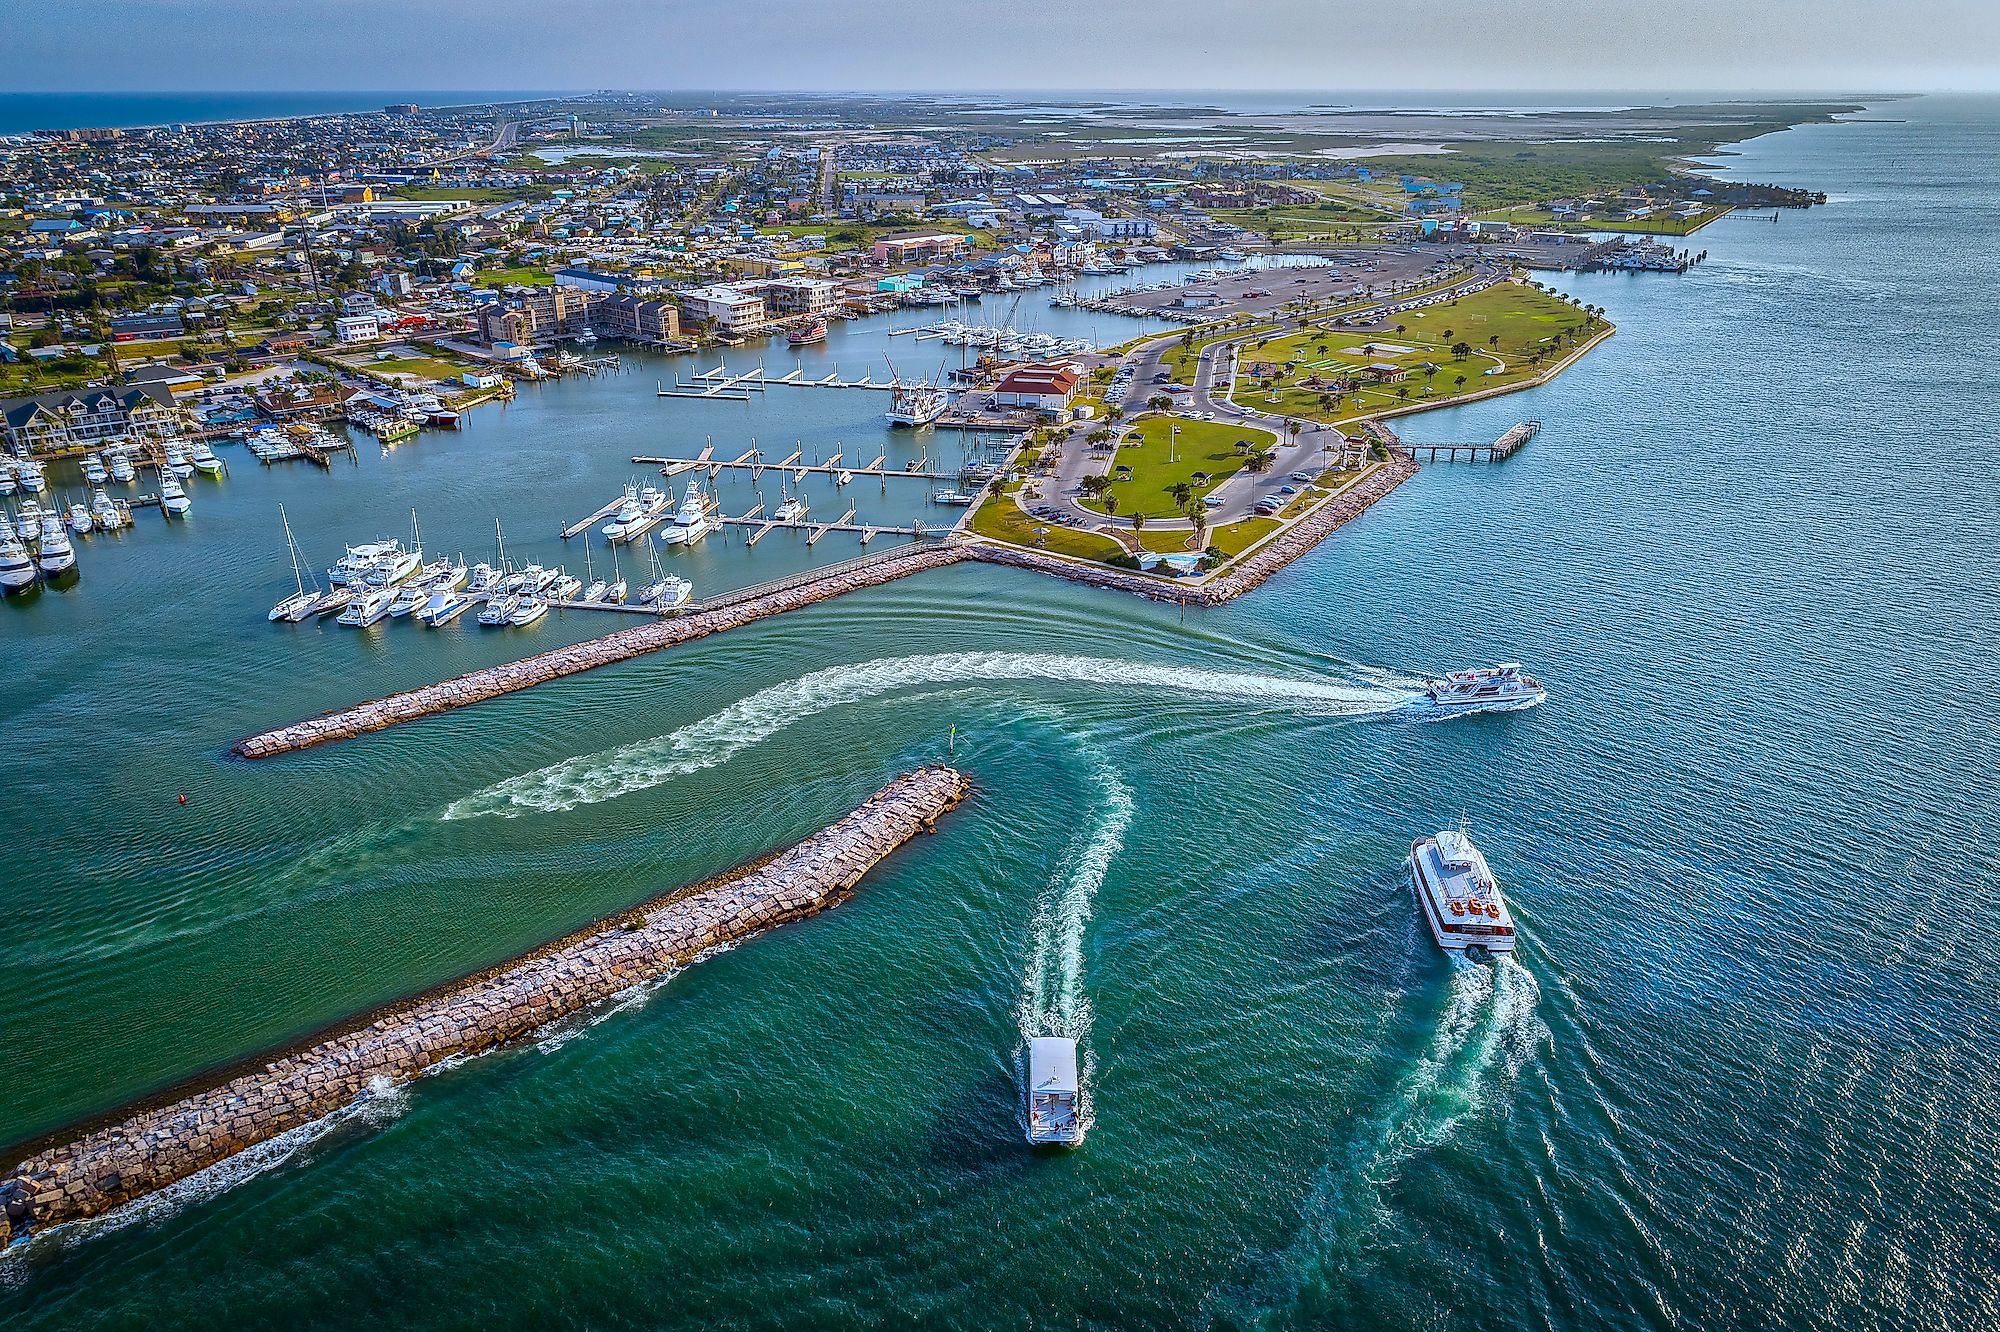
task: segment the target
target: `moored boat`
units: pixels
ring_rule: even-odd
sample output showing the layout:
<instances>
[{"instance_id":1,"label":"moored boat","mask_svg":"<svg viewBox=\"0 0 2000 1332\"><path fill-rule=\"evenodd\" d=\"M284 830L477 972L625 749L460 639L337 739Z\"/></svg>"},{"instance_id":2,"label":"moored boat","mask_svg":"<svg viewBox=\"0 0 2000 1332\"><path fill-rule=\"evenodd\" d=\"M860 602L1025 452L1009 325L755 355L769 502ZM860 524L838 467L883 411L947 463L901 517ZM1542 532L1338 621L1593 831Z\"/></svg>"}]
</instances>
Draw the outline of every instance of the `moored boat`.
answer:
<instances>
[{"instance_id":1,"label":"moored boat","mask_svg":"<svg viewBox=\"0 0 2000 1332\"><path fill-rule=\"evenodd\" d=\"M350 586L351 599L336 621L340 624L353 627L370 627L388 616L398 592L393 586Z\"/></svg>"},{"instance_id":2,"label":"moored boat","mask_svg":"<svg viewBox=\"0 0 2000 1332\"><path fill-rule=\"evenodd\" d=\"M1449 951L1480 949L1493 954L1512 951L1515 945L1515 930L1512 918L1483 854L1463 830L1449 830L1413 841L1410 856L1413 880L1421 909L1438 945Z\"/></svg>"},{"instance_id":3,"label":"moored boat","mask_svg":"<svg viewBox=\"0 0 2000 1332\"><path fill-rule=\"evenodd\" d=\"M184 516L191 508L191 502L175 474L167 468L161 468L159 476L159 498L163 512L170 516Z\"/></svg>"},{"instance_id":4,"label":"moored boat","mask_svg":"<svg viewBox=\"0 0 2000 1332\"><path fill-rule=\"evenodd\" d=\"M823 318L813 320L809 323L788 333L787 340L789 345L796 347L822 343L827 339L828 326Z\"/></svg>"}]
</instances>

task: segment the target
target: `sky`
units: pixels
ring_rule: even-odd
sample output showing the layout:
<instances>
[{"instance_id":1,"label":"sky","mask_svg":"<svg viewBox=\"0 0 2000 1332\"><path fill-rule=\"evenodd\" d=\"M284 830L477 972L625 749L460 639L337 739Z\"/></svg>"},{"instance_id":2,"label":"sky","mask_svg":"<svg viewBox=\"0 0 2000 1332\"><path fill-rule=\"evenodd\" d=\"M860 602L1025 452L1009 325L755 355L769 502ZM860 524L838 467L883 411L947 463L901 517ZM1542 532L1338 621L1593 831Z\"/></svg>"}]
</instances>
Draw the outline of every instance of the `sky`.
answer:
<instances>
[{"instance_id":1,"label":"sky","mask_svg":"<svg viewBox=\"0 0 2000 1332\"><path fill-rule=\"evenodd\" d=\"M919 89L1628 90L1690 89L1821 92L2000 90L2000 0L1503 0L1496 4L1427 4L1398 0L532 0L0 0L0 91L455 89L768 89L850 91Z\"/></svg>"}]
</instances>

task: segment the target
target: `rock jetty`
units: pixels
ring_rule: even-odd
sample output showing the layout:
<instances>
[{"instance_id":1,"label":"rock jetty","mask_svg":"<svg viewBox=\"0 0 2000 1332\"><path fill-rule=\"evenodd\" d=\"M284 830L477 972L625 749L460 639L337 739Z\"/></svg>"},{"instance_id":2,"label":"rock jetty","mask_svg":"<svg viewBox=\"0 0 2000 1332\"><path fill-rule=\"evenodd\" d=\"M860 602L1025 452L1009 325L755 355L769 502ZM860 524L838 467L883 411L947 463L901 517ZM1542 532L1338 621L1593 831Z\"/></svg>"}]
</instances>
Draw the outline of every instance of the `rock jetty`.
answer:
<instances>
[{"instance_id":1,"label":"rock jetty","mask_svg":"<svg viewBox=\"0 0 2000 1332\"><path fill-rule=\"evenodd\" d=\"M842 819L785 851L695 889L668 895L564 938L526 957L384 1010L228 1080L70 1136L59 1135L0 1177L0 1203L10 1241L39 1228L96 1216L164 1188L259 1143L338 1111L369 1090L412 1080L446 1060L481 1052L688 964L712 948L821 911L847 896L869 870L960 802L970 789L968 779L950 767L930 766L900 776Z\"/></svg>"}]
</instances>

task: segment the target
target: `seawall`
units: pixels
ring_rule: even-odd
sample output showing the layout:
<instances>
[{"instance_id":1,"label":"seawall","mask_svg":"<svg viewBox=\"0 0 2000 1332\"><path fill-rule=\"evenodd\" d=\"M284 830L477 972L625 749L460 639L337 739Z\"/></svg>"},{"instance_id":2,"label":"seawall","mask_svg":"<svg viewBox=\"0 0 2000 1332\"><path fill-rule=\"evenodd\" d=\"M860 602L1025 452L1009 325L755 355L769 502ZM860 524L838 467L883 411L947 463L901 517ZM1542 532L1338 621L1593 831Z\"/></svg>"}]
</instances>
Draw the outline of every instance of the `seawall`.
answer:
<instances>
[{"instance_id":1,"label":"seawall","mask_svg":"<svg viewBox=\"0 0 2000 1332\"><path fill-rule=\"evenodd\" d=\"M969 791L969 779L951 767L931 766L901 775L840 820L780 853L691 892L674 892L597 923L515 961L366 1016L313 1044L165 1104L136 1109L107 1124L55 1137L0 1177L0 1200L10 1241L38 1228L93 1217L157 1191L275 1136L335 1113L369 1089L411 1081L444 1061L492 1048L685 965L713 948L816 913L842 900L874 866L958 804Z\"/></svg>"}]
</instances>

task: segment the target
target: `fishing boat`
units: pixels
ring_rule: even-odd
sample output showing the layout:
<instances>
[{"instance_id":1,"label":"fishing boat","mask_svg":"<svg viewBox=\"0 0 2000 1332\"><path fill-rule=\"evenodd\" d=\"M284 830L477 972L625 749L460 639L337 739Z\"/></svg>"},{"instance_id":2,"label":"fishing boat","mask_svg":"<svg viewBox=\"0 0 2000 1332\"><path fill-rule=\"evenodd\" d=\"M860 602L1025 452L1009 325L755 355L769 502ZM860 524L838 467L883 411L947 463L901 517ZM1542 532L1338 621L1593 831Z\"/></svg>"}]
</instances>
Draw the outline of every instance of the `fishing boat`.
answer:
<instances>
[{"instance_id":1,"label":"fishing boat","mask_svg":"<svg viewBox=\"0 0 2000 1332\"><path fill-rule=\"evenodd\" d=\"M368 574L384 560L398 557L403 553L400 540L386 539L378 542L364 543L346 548L342 558L328 570L329 583L337 587L365 581Z\"/></svg>"},{"instance_id":2,"label":"fishing boat","mask_svg":"<svg viewBox=\"0 0 2000 1332\"><path fill-rule=\"evenodd\" d=\"M39 540L44 519L43 512L36 501L29 499L22 502L19 509L16 522L18 537L24 542L34 542Z\"/></svg>"},{"instance_id":3,"label":"fishing boat","mask_svg":"<svg viewBox=\"0 0 2000 1332\"><path fill-rule=\"evenodd\" d=\"M636 540L661 522L667 515L672 495L648 484L635 490L629 485L626 489L626 499L613 519L602 530L607 539L614 542Z\"/></svg>"},{"instance_id":4,"label":"fishing boat","mask_svg":"<svg viewBox=\"0 0 2000 1332\"><path fill-rule=\"evenodd\" d=\"M295 576L295 593L275 605L266 617L271 621L301 622L318 610L324 598L315 577L313 590L308 591L304 586L307 576L306 569L282 505L280 505L281 524L284 531Z\"/></svg>"},{"instance_id":5,"label":"fishing boat","mask_svg":"<svg viewBox=\"0 0 2000 1332\"><path fill-rule=\"evenodd\" d=\"M163 456L162 471L163 475L169 472L176 477L184 479L192 475L194 469L180 443L176 442L168 442L163 447Z\"/></svg>"},{"instance_id":6,"label":"fishing boat","mask_svg":"<svg viewBox=\"0 0 2000 1332\"><path fill-rule=\"evenodd\" d=\"M475 598L463 591L451 590L432 591L425 604L413 614L420 623L430 627L440 627L454 620L475 602Z\"/></svg>"},{"instance_id":7,"label":"fishing boat","mask_svg":"<svg viewBox=\"0 0 2000 1332\"><path fill-rule=\"evenodd\" d=\"M75 567L76 556L68 535L59 521L45 521L43 526L37 558L38 567L45 576L53 577Z\"/></svg>"},{"instance_id":8,"label":"fishing boat","mask_svg":"<svg viewBox=\"0 0 2000 1332\"><path fill-rule=\"evenodd\" d=\"M1501 663L1491 667L1454 671L1428 685L1426 695L1433 706L1452 711L1510 711L1534 706L1546 700L1546 690L1539 681L1524 674L1519 663Z\"/></svg>"},{"instance_id":9,"label":"fishing boat","mask_svg":"<svg viewBox=\"0 0 2000 1332\"><path fill-rule=\"evenodd\" d=\"M666 574L660 563L657 550L650 550L649 554L651 562L651 581L640 589L639 604L663 611L676 608L688 601L692 592L692 584L686 579Z\"/></svg>"},{"instance_id":10,"label":"fishing boat","mask_svg":"<svg viewBox=\"0 0 2000 1332\"><path fill-rule=\"evenodd\" d=\"M786 335L789 346L798 347L822 343L827 339L828 327L827 322L822 318L816 318L806 325L792 330Z\"/></svg>"},{"instance_id":11,"label":"fishing boat","mask_svg":"<svg viewBox=\"0 0 2000 1332\"><path fill-rule=\"evenodd\" d=\"M32 585L36 579L36 568L23 543L12 529L8 528L0 538L0 589L10 592L22 591Z\"/></svg>"},{"instance_id":12,"label":"fishing boat","mask_svg":"<svg viewBox=\"0 0 2000 1332\"><path fill-rule=\"evenodd\" d=\"M167 468L162 468L159 475L160 491L159 498L162 511L170 516L182 516L190 511L191 502L175 474Z\"/></svg>"},{"instance_id":13,"label":"fishing boat","mask_svg":"<svg viewBox=\"0 0 2000 1332\"><path fill-rule=\"evenodd\" d=\"M392 618L400 618L410 614L428 602L433 592L423 580L413 579L396 588L387 613Z\"/></svg>"},{"instance_id":14,"label":"fishing boat","mask_svg":"<svg viewBox=\"0 0 2000 1332\"><path fill-rule=\"evenodd\" d=\"M1514 950L1516 928L1487 861L1463 829L1442 831L1431 837L1418 838L1411 846L1410 861L1417 898L1438 946L1448 951L1482 950L1490 955Z\"/></svg>"},{"instance_id":15,"label":"fishing boat","mask_svg":"<svg viewBox=\"0 0 2000 1332\"><path fill-rule=\"evenodd\" d=\"M136 480L136 471L129 453L122 449L110 454L108 465L111 477L116 482L128 484Z\"/></svg>"},{"instance_id":16,"label":"fishing boat","mask_svg":"<svg viewBox=\"0 0 2000 1332\"><path fill-rule=\"evenodd\" d=\"M397 589L389 586L376 586L360 585L350 587L351 599L338 618L337 623L351 627L369 627L386 618L397 595Z\"/></svg>"},{"instance_id":17,"label":"fishing boat","mask_svg":"<svg viewBox=\"0 0 2000 1332\"><path fill-rule=\"evenodd\" d=\"M482 596L491 592L500 580L500 573L495 567L484 562L471 566L465 591L476 596Z\"/></svg>"},{"instance_id":18,"label":"fishing boat","mask_svg":"<svg viewBox=\"0 0 2000 1332\"><path fill-rule=\"evenodd\" d=\"M101 485L107 481L109 475L103 462L99 455L93 452L85 455L81 465L84 477L91 485Z\"/></svg>"},{"instance_id":19,"label":"fishing boat","mask_svg":"<svg viewBox=\"0 0 2000 1332\"><path fill-rule=\"evenodd\" d=\"M72 500L67 511L67 521L70 528L78 534L87 534L94 528L94 521L86 504L79 500Z\"/></svg>"},{"instance_id":20,"label":"fishing boat","mask_svg":"<svg viewBox=\"0 0 2000 1332\"><path fill-rule=\"evenodd\" d=\"M623 489L622 498L610 521L605 524L601 530L607 540L615 541L624 539L628 527L640 518L642 510L638 487L634 484L628 484Z\"/></svg>"},{"instance_id":21,"label":"fishing boat","mask_svg":"<svg viewBox=\"0 0 2000 1332\"><path fill-rule=\"evenodd\" d=\"M671 524L660 533L659 542L666 545L694 545L705 537L715 526L710 514L712 503L707 494L698 484L689 484Z\"/></svg>"},{"instance_id":22,"label":"fishing boat","mask_svg":"<svg viewBox=\"0 0 2000 1332\"><path fill-rule=\"evenodd\" d=\"M209 476L221 476L225 470L224 463L205 441L196 441L191 446L188 453L188 460L194 468Z\"/></svg>"},{"instance_id":23,"label":"fishing boat","mask_svg":"<svg viewBox=\"0 0 2000 1332\"><path fill-rule=\"evenodd\" d=\"M508 625L520 598L510 593L490 597L482 608L478 618L478 623L489 628Z\"/></svg>"},{"instance_id":24,"label":"fishing boat","mask_svg":"<svg viewBox=\"0 0 2000 1332\"><path fill-rule=\"evenodd\" d=\"M528 593L539 595L547 592L558 576L558 570L545 567L535 563L529 563L520 572L522 590Z\"/></svg>"},{"instance_id":25,"label":"fishing boat","mask_svg":"<svg viewBox=\"0 0 2000 1332\"><path fill-rule=\"evenodd\" d=\"M557 577L552 581L549 590L550 599L557 601L571 601L583 587L583 582L565 571L558 571Z\"/></svg>"},{"instance_id":26,"label":"fishing boat","mask_svg":"<svg viewBox=\"0 0 2000 1332\"><path fill-rule=\"evenodd\" d=\"M1058 1037L1037 1037L1030 1041L1027 1098L1027 1139L1034 1145L1077 1146L1083 1139L1083 1127L1080 1115L1078 1065L1075 1040Z\"/></svg>"},{"instance_id":27,"label":"fishing boat","mask_svg":"<svg viewBox=\"0 0 2000 1332\"><path fill-rule=\"evenodd\" d=\"M524 627L532 624L544 616L549 608L549 602L541 596L523 596L517 600L506 622L512 627Z\"/></svg>"},{"instance_id":28,"label":"fishing boat","mask_svg":"<svg viewBox=\"0 0 2000 1332\"><path fill-rule=\"evenodd\" d=\"M893 390L892 405L885 418L891 426L917 429L931 425L943 415L949 406L949 394L943 387L927 382L917 382L908 384L900 384Z\"/></svg>"},{"instance_id":29,"label":"fishing boat","mask_svg":"<svg viewBox=\"0 0 2000 1332\"><path fill-rule=\"evenodd\" d=\"M125 525L125 519L104 489L100 487L93 492L91 503L92 516L97 527L108 532Z\"/></svg>"},{"instance_id":30,"label":"fishing boat","mask_svg":"<svg viewBox=\"0 0 2000 1332\"><path fill-rule=\"evenodd\" d=\"M41 464L31 458L24 458L16 464L15 470L20 489L27 494L38 494L44 491L46 487L45 476Z\"/></svg>"},{"instance_id":31,"label":"fishing boat","mask_svg":"<svg viewBox=\"0 0 2000 1332\"><path fill-rule=\"evenodd\" d=\"M807 502L801 497L787 495L774 514L774 520L781 523L799 523L806 519L809 511Z\"/></svg>"}]
</instances>

